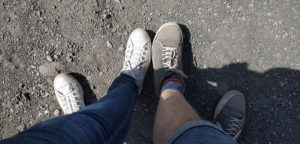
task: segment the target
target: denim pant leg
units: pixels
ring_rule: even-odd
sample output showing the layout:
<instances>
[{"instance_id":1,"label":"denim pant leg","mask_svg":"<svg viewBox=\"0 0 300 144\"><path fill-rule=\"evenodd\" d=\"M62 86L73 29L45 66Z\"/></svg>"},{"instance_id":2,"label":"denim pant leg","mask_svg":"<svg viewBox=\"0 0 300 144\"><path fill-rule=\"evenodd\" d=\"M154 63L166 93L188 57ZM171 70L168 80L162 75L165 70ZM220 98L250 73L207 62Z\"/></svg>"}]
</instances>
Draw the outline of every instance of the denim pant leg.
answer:
<instances>
[{"instance_id":1,"label":"denim pant leg","mask_svg":"<svg viewBox=\"0 0 300 144\"><path fill-rule=\"evenodd\" d=\"M106 144L114 144L123 143L129 128L130 121L138 93L138 88L134 79L122 73L113 83L108 92L107 95L95 103L86 107L75 113L59 117L42 122L25 131L20 133L15 136L0 142L1 144L12 143L32 143L36 144L43 143L65 144L69 143L76 144L97 144L101 143Z\"/></svg>"},{"instance_id":2,"label":"denim pant leg","mask_svg":"<svg viewBox=\"0 0 300 144\"><path fill-rule=\"evenodd\" d=\"M229 136L219 127L211 122L201 120L199 121L189 122L174 132L167 141L166 144L237 144L233 139L233 138Z\"/></svg>"}]
</instances>

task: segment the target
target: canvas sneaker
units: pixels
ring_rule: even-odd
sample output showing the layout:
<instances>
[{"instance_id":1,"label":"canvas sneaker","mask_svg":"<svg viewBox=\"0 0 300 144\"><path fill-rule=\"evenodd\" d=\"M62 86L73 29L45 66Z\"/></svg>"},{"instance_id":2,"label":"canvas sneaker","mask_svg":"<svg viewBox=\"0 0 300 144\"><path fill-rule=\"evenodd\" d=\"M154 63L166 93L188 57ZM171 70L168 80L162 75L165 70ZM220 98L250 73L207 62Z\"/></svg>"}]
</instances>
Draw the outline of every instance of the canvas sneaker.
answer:
<instances>
[{"instance_id":1,"label":"canvas sneaker","mask_svg":"<svg viewBox=\"0 0 300 144\"><path fill-rule=\"evenodd\" d=\"M154 71L154 80L156 93L159 95L160 94L161 86L163 80L170 75L175 74L180 78L184 85L184 81L183 78L186 77L183 71L182 60L183 35L180 27L177 23L171 22L170 22L161 26L157 32L152 45L152 59Z\"/></svg>"},{"instance_id":2,"label":"canvas sneaker","mask_svg":"<svg viewBox=\"0 0 300 144\"><path fill-rule=\"evenodd\" d=\"M54 80L54 88L57 100L62 109L65 115L66 114L70 114L79 110L85 106L83 98L84 95L82 87L75 78L70 75L71 74L62 73L58 75L57 75Z\"/></svg>"},{"instance_id":3,"label":"canvas sneaker","mask_svg":"<svg viewBox=\"0 0 300 144\"><path fill-rule=\"evenodd\" d=\"M238 139L242 131L245 122L246 116L246 107L244 95L238 91L234 90L230 90L232 91L227 92L221 99L217 105L214 115L214 122L224 130L229 136L233 137L234 141Z\"/></svg>"},{"instance_id":4,"label":"canvas sneaker","mask_svg":"<svg viewBox=\"0 0 300 144\"><path fill-rule=\"evenodd\" d=\"M122 73L127 75L135 79L139 88L139 93L141 93L143 82L149 66L151 59L151 40L148 34L145 30L141 28L137 28L131 33L127 42L127 44L125 54L125 58L121 72Z\"/></svg>"}]
</instances>

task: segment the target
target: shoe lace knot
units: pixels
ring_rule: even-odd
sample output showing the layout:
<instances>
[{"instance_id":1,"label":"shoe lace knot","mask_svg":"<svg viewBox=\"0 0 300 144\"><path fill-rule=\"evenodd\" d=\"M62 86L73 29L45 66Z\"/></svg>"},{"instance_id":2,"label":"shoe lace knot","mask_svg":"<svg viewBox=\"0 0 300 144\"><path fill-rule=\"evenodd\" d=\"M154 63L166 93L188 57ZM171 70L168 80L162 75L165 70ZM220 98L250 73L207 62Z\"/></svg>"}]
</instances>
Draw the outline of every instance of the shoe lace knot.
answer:
<instances>
[{"instance_id":1,"label":"shoe lace knot","mask_svg":"<svg viewBox=\"0 0 300 144\"><path fill-rule=\"evenodd\" d=\"M176 50L178 49L174 47L161 47L163 48L162 53L163 67L169 68L172 69L176 68L178 66L178 62L177 59L178 55Z\"/></svg>"}]
</instances>

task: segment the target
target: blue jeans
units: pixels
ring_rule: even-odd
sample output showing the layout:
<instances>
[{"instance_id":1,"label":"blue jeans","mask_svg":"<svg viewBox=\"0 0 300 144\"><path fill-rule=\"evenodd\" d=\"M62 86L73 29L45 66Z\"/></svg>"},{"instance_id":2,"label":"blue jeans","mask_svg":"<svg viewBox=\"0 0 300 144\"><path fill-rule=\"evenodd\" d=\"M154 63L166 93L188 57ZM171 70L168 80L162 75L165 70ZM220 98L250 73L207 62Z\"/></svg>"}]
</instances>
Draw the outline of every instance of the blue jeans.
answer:
<instances>
[{"instance_id":1,"label":"blue jeans","mask_svg":"<svg viewBox=\"0 0 300 144\"><path fill-rule=\"evenodd\" d=\"M138 94L138 87L135 80L127 75L121 74L113 83L109 89L107 95L105 96L95 103L86 107L75 113L54 118L40 123L27 130L20 133L10 138L0 141L0 144L4 144L11 143L15 144L19 143L26 144L52 143L59 144L96 144L100 143L107 144L122 144L129 129L132 114ZM212 138L220 138L221 142L225 142L224 139L233 141L222 131L207 127L201 130L195 131L195 125L187 124L181 128L170 138L169 142L174 143L178 140L186 139L186 134L190 129L196 133L190 133L193 135L197 135L197 137L192 137L208 143L218 141L218 139L209 139ZM212 134L211 137L203 137L203 134L208 133ZM189 143L191 136L183 143ZM219 137L214 137L215 134Z\"/></svg>"}]
</instances>

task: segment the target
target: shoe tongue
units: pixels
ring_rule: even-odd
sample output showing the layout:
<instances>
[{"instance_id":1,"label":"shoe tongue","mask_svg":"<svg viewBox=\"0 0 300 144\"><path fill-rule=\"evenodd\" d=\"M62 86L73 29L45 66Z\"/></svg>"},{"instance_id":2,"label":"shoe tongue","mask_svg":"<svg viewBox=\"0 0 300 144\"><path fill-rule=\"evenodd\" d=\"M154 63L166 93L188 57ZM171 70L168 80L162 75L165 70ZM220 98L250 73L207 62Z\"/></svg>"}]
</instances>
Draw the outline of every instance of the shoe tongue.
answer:
<instances>
[{"instance_id":1,"label":"shoe tongue","mask_svg":"<svg viewBox=\"0 0 300 144\"><path fill-rule=\"evenodd\" d=\"M242 112L232 110L230 107L224 107L224 108L217 117L216 116L215 122L217 122L221 123L224 128L230 124L232 122L229 120L231 116L232 117L239 119L242 119L243 117L243 113L240 113Z\"/></svg>"},{"instance_id":2,"label":"shoe tongue","mask_svg":"<svg viewBox=\"0 0 300 144\"><path fill-rule=\"evenodd\" d=\"M172 47L177 48L180 44L178 42L166 41L168 42L164 41L163 43L164 47Z\"/></svg>"}]
</instances>

